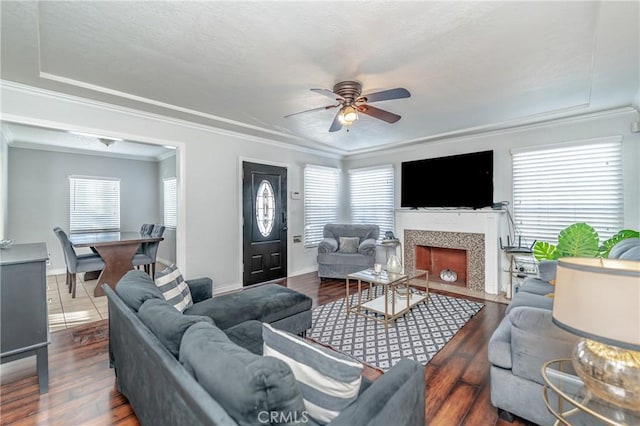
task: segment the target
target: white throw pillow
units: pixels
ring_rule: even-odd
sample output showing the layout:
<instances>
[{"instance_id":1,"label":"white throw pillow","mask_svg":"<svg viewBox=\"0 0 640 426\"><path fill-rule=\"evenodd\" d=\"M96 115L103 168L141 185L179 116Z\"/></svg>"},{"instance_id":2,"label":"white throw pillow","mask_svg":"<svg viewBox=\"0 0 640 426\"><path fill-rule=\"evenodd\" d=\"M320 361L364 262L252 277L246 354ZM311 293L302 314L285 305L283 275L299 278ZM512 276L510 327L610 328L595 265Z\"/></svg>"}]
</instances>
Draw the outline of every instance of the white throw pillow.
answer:
<instances>
[{"instance_id":1,"label":"white throw pillow","mask_svg":"<svg viewBox=\"0 0 640 426\"><path fill-rule=\"evenodd\" d=\"M154 282L162 293L166 301L172 305L180 312L182 312L193 305L193 303L189 287L185 281L176 265L172 265L161 271L156 273Z\"/></svg>"},{"instance_id":2,"label":"white throw pillow","mask_svg":"<svg viewBox=\"0 0 640 426\"><path fill-rule=\"evenodd\" d=\"M284 361L292 370L302 394L306 410L311 418L318 424L325 424L330 422L345 408L357 399L362 381L362 364L345 355L324 347L314 344L287 332L275 329L268 324L263 323L263 355L273 357Z\"/></svg>"}]
</instances>

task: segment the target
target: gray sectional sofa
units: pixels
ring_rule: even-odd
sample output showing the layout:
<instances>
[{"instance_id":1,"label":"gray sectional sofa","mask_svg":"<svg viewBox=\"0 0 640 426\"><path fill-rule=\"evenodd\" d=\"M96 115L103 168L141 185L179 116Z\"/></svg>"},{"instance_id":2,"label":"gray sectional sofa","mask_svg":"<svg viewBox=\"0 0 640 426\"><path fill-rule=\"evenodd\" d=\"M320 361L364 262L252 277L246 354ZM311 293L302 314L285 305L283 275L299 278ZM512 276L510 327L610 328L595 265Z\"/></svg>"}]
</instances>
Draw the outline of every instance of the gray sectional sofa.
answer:
<instances>
[{"instance_id":1,"label":"gray sectional sofa","mask_svg":"<svg viewBox=\"0 0 640 426\"><path fill-rule=\"evenodd\" d=\"M515 294L506 310L504 318L489 340L488 355L490 363L491 395L492 404L497 407L501 418L511 421L515 415L540 425L549 425L555 423L555 417L547 410L542 398L543 380L541 374L541 366L549 360L560 358L569 358L579 337L561 329L552 323L553 294L555 287L549 282L555 279L556 261L545 261L539 263L539 277L526 278ZM632 238L620 242L609 252L609 258L628 260L640 260L640 239ZM554 392L550 392L551 404L556 404Z\"/></svg>"},{"instance_id":2,"label":"gray sectional sofa","mask_svg":"<svg viewBox=\"0 0 640 426\"><path fill-rule=\"evenodd\" d=\"M291 371L283 361L262 357L262 322L269 322L273 327L296 334L303 334L311 325L311 301L307 296L275 284L260 285L241 291L212 297L212 281L208 278L187 281L194 305L181 313L165 301L148 275L140 271L129 271L118 284L114 293L107 285L102 286L109 300L109 322L110 362L115 371L119 390L129 401L142 425L223 425L270 424L254 417L244 418L239 414L246 408L248 414L269 405L275 389L267 385L256 385L256 377L276 377ZM425 395L424 366L410 360L403 360L373 383L363 378L358 398L332 421L330 425L425 425ZM247 374L240 371L239 366L260 365L247 384ZM240 396L246 400L248 394L253 403L237 406ZM295 389L286 389L288 394L280 397L290 398Z\"/></svg>"}]
</instances>

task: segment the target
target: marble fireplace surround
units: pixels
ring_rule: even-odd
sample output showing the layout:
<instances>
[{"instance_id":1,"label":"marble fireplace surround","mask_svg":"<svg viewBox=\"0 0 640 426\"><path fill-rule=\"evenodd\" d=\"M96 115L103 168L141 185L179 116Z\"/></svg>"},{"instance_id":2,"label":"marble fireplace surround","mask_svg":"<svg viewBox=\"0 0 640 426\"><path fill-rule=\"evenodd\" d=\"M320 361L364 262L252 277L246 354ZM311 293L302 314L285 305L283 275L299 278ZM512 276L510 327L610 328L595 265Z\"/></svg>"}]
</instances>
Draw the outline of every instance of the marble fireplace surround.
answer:
<instances>
[{"instance_id":1,"label":"marble fireplace surround","mask_svg":"<svg viewBox=\"0 0 640 426\"><path fill-rule=\"evenodd\" d=\"M461 249L467 251L467 278L466 287L475 291L485 291L485 258L484 254L485 248L484 234L437 231L415 230L404 230L404 259L406 267L415 268L415 250L416 246L423 246L445 248Z\"/></svg>"},{"instance_id":2,"label":"marble fireplace surround","mask_svg":"<svg viewBox=\"0 0 640 426\"><path fill-rule=\"evenodd\" d=\"M490 294L498 294L505 280L502 270L502 258L498 242L504 219L504 212L490 209L473 210L469 209L395 209L395 230L402 245L403 259L405 266L413 266L415 257L415 244L435 246L449 248L461 248L467 250L468 266L467 288L484 292Z\"/></svg>"}]
</instances>

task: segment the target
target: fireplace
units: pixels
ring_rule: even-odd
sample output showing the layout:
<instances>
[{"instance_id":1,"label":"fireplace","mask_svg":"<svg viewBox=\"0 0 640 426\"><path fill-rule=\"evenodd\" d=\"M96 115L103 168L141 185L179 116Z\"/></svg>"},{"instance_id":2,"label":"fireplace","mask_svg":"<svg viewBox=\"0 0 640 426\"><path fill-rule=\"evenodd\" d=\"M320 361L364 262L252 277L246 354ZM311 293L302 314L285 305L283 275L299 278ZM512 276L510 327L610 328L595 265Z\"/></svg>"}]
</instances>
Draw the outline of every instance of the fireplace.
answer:
<instances>
[{"instance_id":1,"label":"fireplace","mask_svg":"<svg viewBox=\"0 0 640 426\"><path fill-rule=\"evenodd\" d=\"M429 279L436 282L446 282L440 279L440 275L443 269L451 269L458 275L457 282L448 282L446 283L465 287L477 291L485 291L485 234L459 232L431 231L404 229L404 246L405 266L410 268L425 269L430 270ZM435 258L436 263L424 268L426 262Z\"/></svg>"},{"instance_id":2,"label":"fireplace","mask_svg":"<svg viewBox=\"0 0 640 426\"><path fill-rule=\"evenodd\" d=\"M468 261L467 250L463 249L416 245L415 248L415 269L430 270L430 281L444 283L463 287L467 287L467 279Z\"/></svg>"},{"instance_id":3,"label":"fireplace","mask_svg":"<svg viewBox=\"0 0 640 426\"><path fill-rule=\"evenodd\" d=\"M502 269L502 253L499 248L498 242L504 220L505 211L486 209L473 210L469 209L430 209L413 210L397 209L396 214L396 233L401 241L405 267L415 267L415 245L445 248L463 249L467 251L467 268L466 285L469 290L482 291L491 294L497 294L508 286L508 276ZM430 271L430 277L439 275L441 271Z\"/></svg>"}]
</instances>

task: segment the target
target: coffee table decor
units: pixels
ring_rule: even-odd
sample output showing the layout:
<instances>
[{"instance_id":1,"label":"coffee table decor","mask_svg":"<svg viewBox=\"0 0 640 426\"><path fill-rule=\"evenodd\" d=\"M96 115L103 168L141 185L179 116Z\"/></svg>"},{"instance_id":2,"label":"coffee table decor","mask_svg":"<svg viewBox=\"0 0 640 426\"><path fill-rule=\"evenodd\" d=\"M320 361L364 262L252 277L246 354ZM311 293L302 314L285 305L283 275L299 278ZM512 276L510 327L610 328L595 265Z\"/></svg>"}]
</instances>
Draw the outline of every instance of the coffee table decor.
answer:
<instances>
[{"instance_id":1,"label":"coffee table decor","mask_svg":"<svg viewBox=\"0 0 640 426\"><path fill-rule=\"evenodd\" d=\"M430 292L427 303L419 303L411 308L407 313L395 319L394 324L385 329L385 324L377 320L359 315L350 315L347 319L345 298L315 308L312 312L312 327L308 333L307 337L347 354L375 368L386 372L402 358L410 358L426 365L441 348L475 315L483 308L485 304ZM373 298L383 296L384 286L372 286ZM358 294L350 294L348 305L353 306L357 303ZM368 299L369 287L362 290L362 299ZM412 287L411 292L420 291Z\"/></svg>"}]
</instances>

